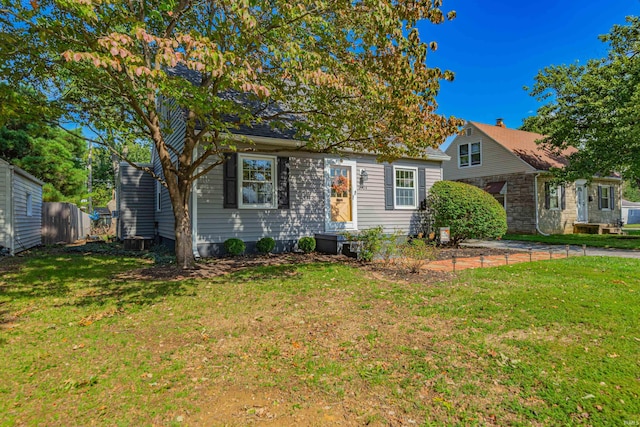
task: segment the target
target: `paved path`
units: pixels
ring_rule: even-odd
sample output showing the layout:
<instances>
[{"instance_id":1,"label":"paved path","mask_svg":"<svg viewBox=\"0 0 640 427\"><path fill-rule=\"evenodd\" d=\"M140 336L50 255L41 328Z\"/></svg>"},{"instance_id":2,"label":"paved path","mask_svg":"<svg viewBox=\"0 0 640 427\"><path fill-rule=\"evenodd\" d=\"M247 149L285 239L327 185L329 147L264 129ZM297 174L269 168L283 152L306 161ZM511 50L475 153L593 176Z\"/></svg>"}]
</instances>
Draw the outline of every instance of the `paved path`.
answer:
<instances>
[{"instance_id":1,"label":"paved path","mask_svg":"<svg viewBox=\"0 0 640 427\"><path fill-rule=\"evenodd\" d=\"M462 244L462 246L473 247L484 247L494 249L503 249L507 255L490 255L482 257L464 258L457 258L455 264L455 271L471 268L478 268L504 265L523 262L536 261L581 256L609 256L640 259L640 251L587 247L585 250L582 246L572 245L568 247L561 245L551 245L534 242L508 241L503 240L497 241L470 240ZM454 271L454 264L452 259L434 261L428 264L426 269L450 272Z\"/></svg>"}]
</instances>

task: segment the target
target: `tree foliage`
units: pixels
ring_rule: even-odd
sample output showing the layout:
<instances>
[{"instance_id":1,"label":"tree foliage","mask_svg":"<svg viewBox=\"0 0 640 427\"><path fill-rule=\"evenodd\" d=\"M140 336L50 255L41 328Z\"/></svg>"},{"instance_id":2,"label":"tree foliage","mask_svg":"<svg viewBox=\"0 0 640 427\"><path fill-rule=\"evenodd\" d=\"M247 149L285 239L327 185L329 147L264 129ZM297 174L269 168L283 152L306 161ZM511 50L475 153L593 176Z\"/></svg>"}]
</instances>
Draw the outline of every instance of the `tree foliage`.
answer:
<instances>
[{"instance_id":1,"label":"tree foliage","mask_svg":"<svg viewBox=\"0 0 640 427\"><path fill-rule=\"evenodd\" d=\"M455 12L443 13L440 0L416 1L339 2L328 0L293 2L286 0L221 2L209 0L153 0L131 1L53 0L26 1L0 0L9 19L0 20L0 71L7 80L26 82L52 100L50 108L91 127L103 143L152 141L164 172L160 176L145 168L168 189L175 219L177 261L180 268L193 266L189 201L193 181L224 161L223 152L247 149L230 135L241 126L264 124L294 132L304 150L335 153L347 149L377 153L381 160L424 155L425 147L436 147L457 130L462 121L437 114L436 98L441 80L453 80L453 73L426 66L427 50L436 48L436 42L422 43L415 24L422 19L438 24L454 17ZM170 124L159 100L171 100L172 106L183 113L187 125L180 146L173 146L166 140ZM238 95L246 102L237 103Z\"/></svg>"},{"instance_id":2,"label":"tree foliage","mask_svg":"<svg viewBox=\"0 0 640 427\"><path fill-rule=\"evenodd\" d=\"M625 25L615 25L608 34L600 36L601 40L608 44L608 55L603 58L589 60L584 66L579 64L546 67L537 74L535 84L529 93L546 103L539 109L536 116L525 120L524 129L536 131L549 136L542 142L553 149L563 149L570 146L577 148L578 152L570 156L570 165L558 174L565 179L590 178L597 174L608 175L614 172L622 173L624 177L638 181L640 177L640 20L636 17L627 17Z\"/></svg>"},{"instance_id":3,"label":"tree foliage","mask_svg":"<svg viewBox=\"0 0 640 427\"><path fill-rule=\"evenodd\" d=\"M0 157L23 169L45 182L43 201L71 201L76 203L85 196L87 175L86 168L86 142L73 133L42 123L29 123L18 121L12 121L0 128Z\"/></svg>"},{"instance_id":4,"label":"tree foliage","mask_svg":"<svg viewBox=\"0 0 640 427\"><path fill-rule=\"evenodd\" d=\"M427 219L431 228L437 230L441 227L450 227L450 235L451 243L457 246L461 242L467 239L499 238L506 233L507 229L506 213L504 209L496 199L488 193L479 188L465 183L448 181L439 181L433 185L426 200L426 204L428 212Z\"/></svg>"}]
</instances>

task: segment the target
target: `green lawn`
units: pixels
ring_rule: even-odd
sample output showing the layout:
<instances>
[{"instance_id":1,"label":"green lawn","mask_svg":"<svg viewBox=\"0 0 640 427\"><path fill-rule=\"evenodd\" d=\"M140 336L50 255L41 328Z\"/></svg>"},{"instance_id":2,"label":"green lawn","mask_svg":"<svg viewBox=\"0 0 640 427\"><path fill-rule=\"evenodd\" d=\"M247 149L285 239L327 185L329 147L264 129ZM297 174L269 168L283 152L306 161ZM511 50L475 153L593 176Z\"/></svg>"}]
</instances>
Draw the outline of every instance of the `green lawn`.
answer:
<instances>
[{"instance_id":1,"label":"green lawn","mask_svg":"<svg viewBox=\"0 0 640 427\"><path fill-rule=\"evenodd\" d=\"M595 247L627 249L640 249L640 230L628 231L628 235L617 235L605 234L601 235L593 234L575 234L553 235L546 236L540 235L526 235L508 234L503 236L503 240L513 240L563 245L569 244L574 245L585 245Z\"/></svg>"},{"instance_id":2,"label":"green lawn","mask_svg":"<svg viewBox=\"0 0 640 427\"><path fill-rule=\"evenodd\" d=\"M441 283L417 283L340 264L281 265L246 269L236 273L197 279L155 279L130 273L132 269L151 266L141 259L55 254L8 260L16 266L0 273L0 425L329 425L341 422L351 425L637 425L640 421L640 260L580 257L466 271ZM215 271L216 261L206 266Z\"/></svg>"}]
</instances>

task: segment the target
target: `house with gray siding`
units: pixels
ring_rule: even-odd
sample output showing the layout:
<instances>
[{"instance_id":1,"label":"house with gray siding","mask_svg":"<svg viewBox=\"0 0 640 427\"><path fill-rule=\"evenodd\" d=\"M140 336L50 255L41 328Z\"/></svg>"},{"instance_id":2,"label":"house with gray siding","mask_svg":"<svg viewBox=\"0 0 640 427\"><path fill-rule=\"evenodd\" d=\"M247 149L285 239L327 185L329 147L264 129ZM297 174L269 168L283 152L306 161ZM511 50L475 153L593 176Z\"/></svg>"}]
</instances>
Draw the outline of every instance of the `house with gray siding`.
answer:
<instances>
[{"instance_id":1,"label":"house with gray siding","mask_svg":"<svg viewBox=\"0 0 640 427\"><path fill-rule=\"evenodd\" d=\"M36 246L41 245L42 241L41 231L42 227L42 190L43 182L23 170L0 159L0 249L12 255Z\"/></svg>"},{"instance_id":2,"label":"house with gray siding","mask_svg":"<svg viewBox=\"0 0 640 427\"><path fill-rule=\"evenodd\" d=\"M496 125L468 122L461 133L452 142L445 152L452 160L443 165L444 179L469 183L485 190L494 196L506 208L508 233L549 234L561 234L579 232L616 232L621 218L621 181L619 177L593 177L559 185L554 182L550 169L567 165L568 157L576 149L570 148L559 154L548 150L536 144L545 136L535 133L506 128L502 120L498 119Z\"/></svg>"},{"instance_id":3,"label":"house with gray siding","mask_svg":"<svg viewBox=\"0 0 640 427\"><path fill-rule=\"evenodd\" d=\"M239 152L227 152L224 164L214 168L195 182L190 201L194 255L203 257L220 255L224 252L223 242L230 238L242 238L250 252L262 237L272 237L277 241L276 251L292 250L300 237L309 236L331 239L343 232L363 230L382 225L387 234L400 230L406 234L417 234L421 229L419 207L433 183L442 179L442 164L450 158L438 149L427 149L421 158L404 158L391 163L378 163L374 155L365 153L325 154L301 151L302 141L296 140L291 133L261 124L239 129L236 136L249 139L252 143L250 152L242 152L246 139L237 141ZM169 247L174 244L174 218L167 190L143 172L124 166L120 169L121 187L118 211L121 235L143 235L154 230L154 236ZM166 114L170 114L170 134L165 136L168 143L178 150L182 147L185 129L184 117L168 101ZM153 172L161 176L162 172L158 156L152 153Z\"/></svg>"}]
</instances>

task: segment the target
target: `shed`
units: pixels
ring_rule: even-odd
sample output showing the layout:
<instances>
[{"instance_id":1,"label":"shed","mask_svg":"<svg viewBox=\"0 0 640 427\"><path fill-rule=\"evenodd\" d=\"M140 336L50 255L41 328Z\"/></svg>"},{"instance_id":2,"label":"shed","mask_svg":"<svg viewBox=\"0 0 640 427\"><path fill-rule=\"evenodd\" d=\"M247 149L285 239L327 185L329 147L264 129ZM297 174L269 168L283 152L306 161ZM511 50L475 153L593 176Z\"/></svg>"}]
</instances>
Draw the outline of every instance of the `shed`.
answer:
<instances>
[{"instance_id":1,"label":"shed","mask_svg":"<svg viewBox=\"0 0 640 427\"><path fill-rule=\"evenodd\" d=\"M0 249L11 255L42 244L41 230L42 226L41 214L42 210L42 190L43 182L21 169L0 158Z\"/></svg>"},{"instance_id":2,"label":"shed","mask_svg":"<svg viewBox=\"0 0 640 427\"><path fill-rule=\"evenodd\" d=\"M640 202L631 202L622 198L622 219L625 224L640 224Z\"/></svg>"}]
</instances>

